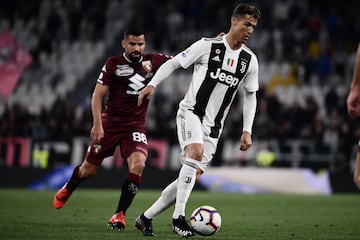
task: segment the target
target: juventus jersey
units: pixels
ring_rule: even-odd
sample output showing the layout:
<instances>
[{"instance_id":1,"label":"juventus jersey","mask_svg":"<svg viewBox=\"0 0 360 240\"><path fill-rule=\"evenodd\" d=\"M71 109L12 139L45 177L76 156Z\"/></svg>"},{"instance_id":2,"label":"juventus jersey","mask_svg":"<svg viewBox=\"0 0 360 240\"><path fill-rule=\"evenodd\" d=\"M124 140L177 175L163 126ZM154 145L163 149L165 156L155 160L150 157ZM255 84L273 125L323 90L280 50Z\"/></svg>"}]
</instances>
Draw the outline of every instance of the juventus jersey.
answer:
<instances>
[{"instance_id":1,"label":"juventus jersey","mask_svg":"<svg viewBox=\"0 0 360 240\"><path fill-rule=\"evenodd\" d=\"M241 48L237 50L231 50L224 36L215 38L203 38L193 44L187 49L176 56L176 58L185 69L194 64L193 76L188 90L184 98L180 103L179 110L192 110L201 120L206 133L214 138L218 138L222 131L224 122L234 98L241 83L246 92L253 92L259 90L258 75L258 61L256 55L247 47L243 44Z\"/></svg>"}]
</instances>

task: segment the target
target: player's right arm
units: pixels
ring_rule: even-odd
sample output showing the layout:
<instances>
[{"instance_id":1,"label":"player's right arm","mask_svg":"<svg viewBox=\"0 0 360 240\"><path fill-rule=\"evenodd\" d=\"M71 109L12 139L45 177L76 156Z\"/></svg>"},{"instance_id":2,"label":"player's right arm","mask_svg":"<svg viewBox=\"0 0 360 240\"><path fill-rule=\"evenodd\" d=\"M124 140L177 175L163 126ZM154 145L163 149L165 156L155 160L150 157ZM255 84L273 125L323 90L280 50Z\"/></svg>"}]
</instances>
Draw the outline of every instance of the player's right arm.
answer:
<instances>
[{"instance_id":1,"label":"player's right arm","mask_svg":"<svg viewBox=\"0 0 360 240\"><path fill-rule=\"evenodd\" d=\"M92 128L90 132L90 137L94 142L99 143L100 141L104 136L104 131L102 123L101 115L102 111L102 104L104 96L106 95L109 89L109 86L98 83L97 83L93 92L91 103L91 107L93 119L93 124Z\"/></svg>"},{"instance_id":2,"label":"player's right arm","mask_svg":"<svg viewBox=\"0 0 360 240\"><path fill-rule=\"evenodd\" d=\"M171 73L181 66L179 62L176 58L172 58L165 62L157 71L150 82L148 84L139 94L138 99L138 105L139 107L142 103L144 98L150 99L154 92L155 87L163 80L168 77Z\"/></svg>"},{"instance_id":3,"label":"player's right arm","mask_svg":"<svg viewBox=\"0 0 360 240\"><path fill-rule=\"evenodd\" d=\"M353 73L353 77L351 85L350 91L347 98L347 104L348 112L351 117L359 117L360 115L360 43L358 46L355 63Z\"/></svg>"},{"instance_id":4,"label":"player's right arm","mask_svg":"<svg viewBox=\"0 0 360 240\"><path fill-rule=\"evenodd\" d=\"M181 67L186 69L200 59L202 55L206 54L208 50L208 44L204 38L202 39L194 43L187 49L179 53L173 58L165 62L157 71L152 79L144 89L140 93L138 97L138 106L141 105L144 98L150 99L154 92L154 90L159 83L170 75L172 72Z\"/></svg>"},{"instance_id":5,"label":"player's right arm","mask_svg":"<svg viewBox=\"0 0 360 240\"><path fill-rule=\"evenodd\" d=\"M96 81L97 82L93 91L91 102L91 109L93 120L93 124L92 128L90 132L90 139L96 143L100 143L100 141L104 136L104 132L101 115L103 108L103 100L105 96L108 92L113 80L115 76L115 68L116 64L114 61L115 57L109 57L102 68L100 73Z\"/></svg>"}]
</instances>

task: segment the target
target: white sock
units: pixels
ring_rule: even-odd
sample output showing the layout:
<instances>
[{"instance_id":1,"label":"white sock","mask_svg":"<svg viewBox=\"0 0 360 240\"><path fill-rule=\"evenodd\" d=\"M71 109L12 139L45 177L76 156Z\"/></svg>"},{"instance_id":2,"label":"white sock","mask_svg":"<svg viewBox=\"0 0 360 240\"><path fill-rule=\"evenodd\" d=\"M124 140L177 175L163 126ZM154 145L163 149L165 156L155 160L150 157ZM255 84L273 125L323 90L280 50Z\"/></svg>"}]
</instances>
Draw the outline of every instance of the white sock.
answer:
<instances>
[{"instance_id":1,"label":"white sock","mask_svg":"<svg viewBox=\"0 0 360 240\"><path fill-rule=\"evenodd\" d=\"M190 196L192 190L195 184L196 178L196 170L197 172L199 162L193 159L189 158L185 158L181 169L179 173L177 189L176 198L175 209L173 213L173 219L177 219L180 215L185 216L185 212L186 204Z\"/></svg>"},{"instance_id":2,"label":"white sock","mask_svg":"<svg viewBox=\"0 0 360 240\"><path fill-rule=\"evenodd\" d=\"M144 213L144 216L147 218L152 219L165 210L169 207L175 202L177 187L177 182L178 180L176 179L165 188L162 192L160 197L154 202L152 206L147 209Z\"/></svg>"}]
</instances>

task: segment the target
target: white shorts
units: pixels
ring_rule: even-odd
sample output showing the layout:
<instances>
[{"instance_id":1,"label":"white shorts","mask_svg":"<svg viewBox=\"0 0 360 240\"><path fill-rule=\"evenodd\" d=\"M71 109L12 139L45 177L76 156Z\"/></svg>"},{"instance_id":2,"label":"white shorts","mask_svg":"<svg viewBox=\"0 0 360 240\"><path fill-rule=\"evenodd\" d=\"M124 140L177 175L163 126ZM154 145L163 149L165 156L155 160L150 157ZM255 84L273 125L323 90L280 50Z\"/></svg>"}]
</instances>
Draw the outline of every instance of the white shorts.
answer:
<instances>
[{"instance_id":1,"label":"white shorts","mask_svg":"<svg viewBox=\"0 0 360 240\"><path fill-rule=\"evenodd\" d=\"M204 152L202 160L199 168L203 171L210 165L213 158L215 154L218 142L218 138L213 138L208 135L204 129L205 129L200 120L198 116L194 114L192 110L179 110L176 117L177 133L179 142L183 155L185 155L184 149L188 145L194 143L198 143L203 144Z\"/></svg>"}]
</instances>

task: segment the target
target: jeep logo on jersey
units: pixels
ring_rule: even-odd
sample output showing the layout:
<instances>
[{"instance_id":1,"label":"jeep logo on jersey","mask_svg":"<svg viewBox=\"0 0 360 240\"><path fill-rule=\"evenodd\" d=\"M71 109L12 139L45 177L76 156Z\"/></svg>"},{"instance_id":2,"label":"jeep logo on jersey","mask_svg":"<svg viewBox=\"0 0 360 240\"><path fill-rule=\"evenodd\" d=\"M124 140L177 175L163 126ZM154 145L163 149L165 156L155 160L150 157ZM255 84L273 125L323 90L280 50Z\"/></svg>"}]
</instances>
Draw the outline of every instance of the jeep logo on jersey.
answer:
<instances>
[{"instance_id":1,"label":"jeep logo on jersey","mask_svg":"<svg viewBox=\"0 0 360 240\"><path fill-rule=\"evenodd\" d=\"M128 94L133 95L137 95L139 94L139 90L143 88L146 85L142 82L146 79L144 77L136 73L135 75L129 78L130 84L128 85L130 89L125 92Z\"/></svg>"},{"instance_id":2,"label":"jeep logo on jersey","mask_svg":"<svg viewBox=\"0 0 360 240\"><path fill-rule=\"evenodd\" d=\"M127 65L117 65L116 67L117 69L115 71L115 75L120 76L118 77L128 76L132 75L134 73L134 69L130 67Z\"/></svg>"},{"instance_id":3,"label":"jeep logo on jersey","mask_svg":"<svg viewBox=\"0 0 360 240\"><path fill-rule=\"evenodd\" d=\"M213 79L217 79L220 81L218 82L224 83L229 86L232 87L236 87L238 85L239 81L239 79L230 74L224 73L226 72L221 72L221 69L219 68L217 68L216 72L210 72L210 77Z\"/></svg>"}]
</instances>

